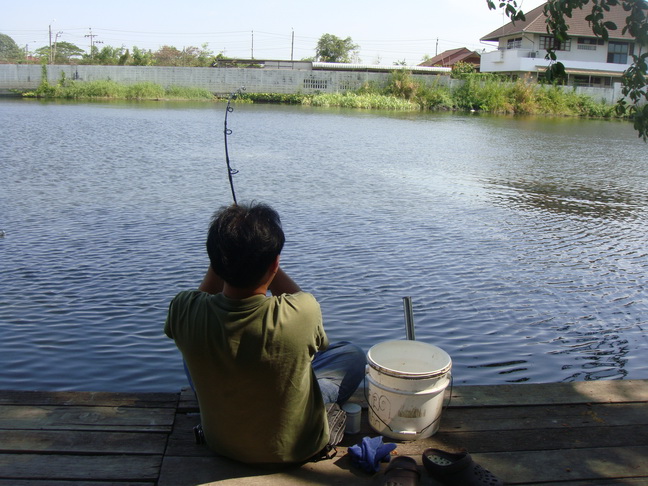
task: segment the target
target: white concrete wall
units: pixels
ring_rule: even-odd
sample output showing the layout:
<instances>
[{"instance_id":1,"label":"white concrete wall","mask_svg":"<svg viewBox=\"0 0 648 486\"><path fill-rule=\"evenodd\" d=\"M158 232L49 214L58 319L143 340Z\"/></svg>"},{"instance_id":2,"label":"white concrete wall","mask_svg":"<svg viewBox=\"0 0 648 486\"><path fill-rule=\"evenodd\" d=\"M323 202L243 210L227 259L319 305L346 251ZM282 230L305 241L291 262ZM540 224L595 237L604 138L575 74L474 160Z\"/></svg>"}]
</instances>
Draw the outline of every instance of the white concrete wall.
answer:
<instances>
[{"instance_id":1,"label":"white concrete wall","mask_svg":"<svg viewBox=\"0 0 648 486\"><path fill-rule=\"evenodd\" d=\"M226 68L137 67L133 66L84 66L54 65L47 68L48 81L53 84L61 80L61 73L65 74L66 79L85 81L104 80L108 79L122 83L152 82L167 87L173 85L204 88L221 95L226 95L244 86L249 93L295 93L340 92L357 89L367 82L373 82L382 86L388 84L390 73L382 73L339 71ZM8 92L16 89L21 90L36 89L41 82L42 68L37 65L19 65L5 64L0 66L0 92ZM576 88L577 92L582 92L597 100L603 99L612 104L621 96L621 85L617 82L613 88ZM452 79L448 76L430 75L413 75L429 84L438 83L452 88L464 82ZM530 66L537 60L523 57Z\"/></svg>"},{"instance_id":2,"label":"white concrete wall","mask_svg":"<svg viewBox=\"0 0 648 486\"><path fill-rule=\"evenodd\" d=\"M336 92L359 89L365 82L373 82L383 86L388 83L390 74L378 72L303 70L257 68L197 68L175 67L125 66L57 65L48 65L47 70L48 83L56 84L64 73L66 79L81 81L112 80L120 83L131 84L142 82L151 82L166 87L175 85L179 86L203 88L217 94L228 94L243 86L251 93L297 93ZM37 88L41 80L42 67L38 65L10 65L0 65L0 91L33 89ZM440 75L413 75L429 83L439 81Z\"/></svg>"}]
</instances>

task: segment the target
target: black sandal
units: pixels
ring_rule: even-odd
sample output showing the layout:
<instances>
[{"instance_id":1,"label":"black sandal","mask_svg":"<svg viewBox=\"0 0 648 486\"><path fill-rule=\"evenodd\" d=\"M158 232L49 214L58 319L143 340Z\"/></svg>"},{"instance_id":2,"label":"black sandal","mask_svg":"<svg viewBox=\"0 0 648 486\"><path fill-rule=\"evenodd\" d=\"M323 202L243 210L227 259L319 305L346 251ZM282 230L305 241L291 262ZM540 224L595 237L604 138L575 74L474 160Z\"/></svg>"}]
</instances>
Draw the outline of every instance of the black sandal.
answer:
<instances>
[{"instance_id":1,"label":"black sandal","mask_svg":"<svg viewBox=\"0 0 648 486\"><path fill-rule=\"evenodd\" d=\"M394 458L393 458L387 467L384 474L383 486L415 486L419 484L420 474L416 461L412 458L407 456L399 456Z\"/></svg>"},{"instance_id":2,"label":"black sandal","mask_svg":"<svg viewBox=\"0 0 648 486\"><path fill-rule=\"evenodd\" d=\"M474 462L470 455L466 452L453 454L437 449L428 448L424 451L422 459L424 465L430 476L448 486L501 486L504 484L500 479L478 464Z\"/></svg>"}]
</instances>

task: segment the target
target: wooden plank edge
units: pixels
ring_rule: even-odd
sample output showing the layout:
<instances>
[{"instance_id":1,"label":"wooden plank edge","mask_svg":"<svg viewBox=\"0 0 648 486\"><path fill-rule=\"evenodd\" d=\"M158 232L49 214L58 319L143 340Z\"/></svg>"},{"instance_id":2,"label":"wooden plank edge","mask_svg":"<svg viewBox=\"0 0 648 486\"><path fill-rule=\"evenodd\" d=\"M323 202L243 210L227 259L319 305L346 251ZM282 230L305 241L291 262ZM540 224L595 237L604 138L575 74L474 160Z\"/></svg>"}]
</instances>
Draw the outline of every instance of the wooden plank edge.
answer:
<instances>
[{"instance_id":1,"label":"wooden plank edge","mask_svg":"<svg viewBox=\"0 0 648 486\"><path fill-rule=\"evenodd\" d=\"M495 385L478 385L454 387L445 391L444 405L451 407L477 407L500 406L576 404L599 403L641 403L648 402L648 380L599 380L592 381L561 383L527 384Z\"/></svg>"},{"instance_id":2,"label":"wooden plank edge","mask_svg":"<svg viewBox=\"0 0 648 486\"><path fill-rule=\"evenodd\" d=\"M12 405L16 404L25 405L43 406L52 405L82 405L121 407L156 408L176 408L179 398L179 392L144 392L140 393L120 392L65 391L34 391L12 390L0 390L0 405Z\"/></svg>"}]
</instances>

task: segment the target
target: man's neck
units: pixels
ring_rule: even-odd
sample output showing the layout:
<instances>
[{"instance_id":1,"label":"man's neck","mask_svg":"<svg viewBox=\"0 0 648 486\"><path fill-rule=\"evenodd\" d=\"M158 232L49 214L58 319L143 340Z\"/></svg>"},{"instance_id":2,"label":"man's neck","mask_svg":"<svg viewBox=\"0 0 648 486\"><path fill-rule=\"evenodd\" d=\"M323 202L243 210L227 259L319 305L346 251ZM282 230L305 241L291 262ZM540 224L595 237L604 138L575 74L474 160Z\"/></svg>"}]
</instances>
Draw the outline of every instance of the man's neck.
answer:
<instances>
[{"instance_id":1,"label":"man's neck","mask_svg":"<svg viewBox=\"0 0 648 486\"><path fill-rule=\"evenodd\" d=\"M223 289L222 293L229 299L240 300L257 295L267 295L267 285L262 285L256 288L249 289L245 289L232 286L226 283L224 283Z\"/></svg>"},{"instance_id":2,"label":"man's neck","mask_svg":"<svg viewBox=\"0 0 648 486\"><path fill-rule=\"evenodd\" d=\"M223 281L223 293L227 298L239 300L257 295L261 295L266 296L269 288L279 269L279 256L277 256L273 264L270 265L264 275L256 286L249 288L243 288L235 287Z\"/></svg>"}]
</instances>

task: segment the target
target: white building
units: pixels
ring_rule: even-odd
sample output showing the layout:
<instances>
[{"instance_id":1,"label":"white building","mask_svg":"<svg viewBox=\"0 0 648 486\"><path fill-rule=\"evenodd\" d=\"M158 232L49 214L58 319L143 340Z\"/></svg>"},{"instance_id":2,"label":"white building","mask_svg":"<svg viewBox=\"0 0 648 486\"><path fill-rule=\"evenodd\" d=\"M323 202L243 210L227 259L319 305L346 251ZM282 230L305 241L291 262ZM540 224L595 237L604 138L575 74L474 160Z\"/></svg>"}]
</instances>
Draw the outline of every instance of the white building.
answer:
<instances>
[{"instance_id":1,"label":"white building","mask_svg":"<svg viewBox=\"0 0 648 486\"><path fill-rule=\"evenodd\" d=\"M569 39L561 44L547 32L544 4L524 14L527 20L506 24L483 37L482 41L498 42L497 51L482 53L480 66L481 72L489 72L509 75L513 78L527 76L537 79L542 77L550 62L545 58L547 48L555 47L558 61L562 62L568 75L568 84L573 85L607 87L620 80L622 74L632 63L631 55L638 49L631 34L622 32L628 13L619 5L606 12L604 20L614 22L618 29L609 31L609 41L604 41L593 34L591 27L585 17L592 12L587 6L583 9L574 9L572 18L567 18Z\"/></svg>"}]
</instances>

